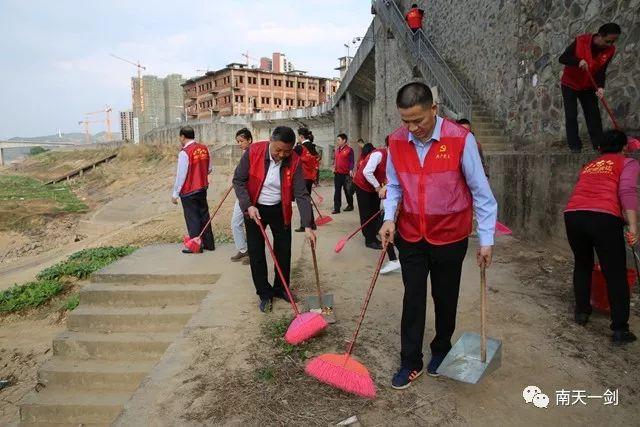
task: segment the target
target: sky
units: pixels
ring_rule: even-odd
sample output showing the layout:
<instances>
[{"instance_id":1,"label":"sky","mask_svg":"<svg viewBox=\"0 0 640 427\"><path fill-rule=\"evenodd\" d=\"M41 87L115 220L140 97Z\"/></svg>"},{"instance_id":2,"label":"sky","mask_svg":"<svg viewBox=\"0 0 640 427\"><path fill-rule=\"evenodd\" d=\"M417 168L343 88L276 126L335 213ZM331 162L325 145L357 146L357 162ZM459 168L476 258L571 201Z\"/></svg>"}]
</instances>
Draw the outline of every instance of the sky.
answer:
<instances>
[{"instance_id":1,"label":"sky","mask_svg":"<svg viewBox=\"0 0 640 427\"><path fill-rule=\"evenodd\" d=\"M83 131L77 121L84 120L84 113L101 110L108 104L112 109L112 131L119 131L118 111L131 109L131 79L136 73L135 67L110 56L114 54L146 66L146 73L163 77L171 73L179 73L186 77L202 74L196 70L217 70L232 62L244 62L243 51L256 59L278 51L285 53L297 68L318 76L337 77L338 57L346 54L345 42L352 46L350 54L355 52L354 37L363 36L372 19L369 0L192 0L188 2L139 0L54 0L0 0L0 79L3 95L0 104L0 139L36 136ZM92 133L104 130L102 123L94 123L91 128Z\"/></svg>"}]
</instances>

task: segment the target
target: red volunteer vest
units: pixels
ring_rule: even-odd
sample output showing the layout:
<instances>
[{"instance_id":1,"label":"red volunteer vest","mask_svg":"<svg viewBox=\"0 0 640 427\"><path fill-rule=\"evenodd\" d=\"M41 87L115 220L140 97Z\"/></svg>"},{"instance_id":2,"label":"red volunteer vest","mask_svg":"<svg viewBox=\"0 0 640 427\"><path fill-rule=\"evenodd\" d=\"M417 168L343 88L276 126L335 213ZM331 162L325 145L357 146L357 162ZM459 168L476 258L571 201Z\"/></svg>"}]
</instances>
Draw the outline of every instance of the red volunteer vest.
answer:
<instances>
[{"instance_id":1,"label":"red volunteer vest","mask_svg":"<svg viewBox=\"0 0 640 427\"><path fill-rule=\"evenodd\" d=\"M209 151L206 145L197 142L193 142L181 150L187 154L189 161L188 172L184 183L180 191L180 195L185 196L208 187L208 173L210 158Z\"/></svg>"},{"instance_id":2,"label":"red volunteer vest","mask_svg":"<svg viewBox=\"0 0 640 427\"><path fill-rule=\"evenodd\" d=\"M379 151L382 155L381 162L377 166L374 172L375 177L381 185L386 184L386 173L387 149L376 149L366 156L359 162L358 167L353 179L353 183L361 189L371 193L375 192L375 189L366 179L363 172L372 154Z\"/></svg>"},{"instance_id":3,"label":"red volunteer vest","mask_svg":"<svg viewBox=\"0 0 640 427\"><path fill-rule=\"evenodd\" d=\"M302 165L304 178L306 180L315 180L319 169L319 160L316 156L312 155L310 151L303 145L302 148L302 153L300 159Z\"/></svg>"},{"instance_id":4,"label":"red volunteer vest","mask_svg":"<svg viewBox=\"0 0 640 427\"><path fill-rule=\"evenodd\" d=\"M424 13L423 11L417 8L413 8L407 13L406 17L407 23L411 30L415 30L420 29L422 25L422 21Z\"/></svg>"},{"instance_id":5,"label":"red volunteer vest","mask_svg":"<svg viewBox=\"0 0 640 427\"><path fill-rule=\"evenodd\" d=\"M417 242L423 240L435 245L444 245L466 239L471 234L473 214L471 194L462 171L462 156L468 131L462 127L444 118L442 124L439 142L434 140L421 166L414 144L408 140L408 130L402 127L389 136L389 150L403 194L402 207L397 220L397 229L402 238L409 242Z\"/></svg>"},{"instance_id":6,"label":"red volunteer vest","mask_svg":"<svg viewBox=\"0 0 640 427\"><path fill-rule=\"evenodd\" d=\"M267 171L265 167L265 161L269 145L269 141L259 141L251 144L249 148L249 178L247 187L252 205L256 205L266 177ZM293 176L300 162L299 156L293 151L286 166L283 164L281 168L281 201L285 225L289 226L291 224L293 195Z\"/></svg>"},{"instance_id":7,"label":"red volunteer vest","mask_svg":"<svg viewBox=\"0 0 640 427\"><path fill-rule=\"evenodd\" d=\"M348 174L350 171L350 155L353 151L350 146L345 146L341 149L336 148L335 153L335 161L334 172L342 174Z\"/></svg>"},{"instance_id":8,"label":"red volunteer vest","mask_svg":"<svg viewBox=\"0 0 640 427\"><path fill-rule=\"evenodd\" d=\"M619 182L624 166L625 158L622 154L614 153L609 153L601 156L584 166L581 171L574 192L570 198L565 211L588 210L608 213L622 218L622 209L618 194Z\"/></svg>"},{"instance_id":9,"label":"red volunteer vest","mask_svg":"<svg viewBox=\"0 0 640 427\"><path fill-rule=\"evenodd\" d=\"M593 34L582 34L576 38L576 44L575 55L578 60L584 60L588 63L591 74L594 75L611 60L616 51L615 46L610 46L602 50L594 57L592 56L591 43L592 45ZM584 90L595 89L586 71L584 71L577 66L565 66L561 80L562 84L576 90Z\"/></svg>"}]
</instances>

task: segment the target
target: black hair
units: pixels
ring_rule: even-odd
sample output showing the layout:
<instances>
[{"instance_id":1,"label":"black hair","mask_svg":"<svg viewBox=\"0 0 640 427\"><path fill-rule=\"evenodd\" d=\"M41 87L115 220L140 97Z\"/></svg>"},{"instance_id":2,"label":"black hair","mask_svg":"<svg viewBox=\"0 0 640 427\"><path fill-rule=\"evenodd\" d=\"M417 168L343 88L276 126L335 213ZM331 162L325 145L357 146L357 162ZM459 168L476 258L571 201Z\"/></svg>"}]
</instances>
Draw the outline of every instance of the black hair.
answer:
<instances>
[{"instance_id":1,"label":"black hair","mask_svg":"<svg viewBox=\"0 0 640 427\"><path fill-rule=\"evenodd\" d=\"M235 137L236 135L236 138L240 136L246 140L254 141L251 133L249 129L245 127L237 131Z\"/></svg>"},{"instance_id":2,"label":"black hair","mask_svg":"<svg viewBox=\"0 0 640 427\"><path fill-rule=\"evenodd\" d=\"M362 138L358 138L357 141L357 143L360 143L365 144L364 140Z\"/></svg>"},{"instance_id":3,"label":"black hair","mask_svg":"<svg viewBox=\"0 0 640 427\"><path fill-rule=\"evenodd\" d=\"M183 126L180 128L179 135L183 136L188 139L195 139L195 132L192 126Z\"/></svg>"},{"instance_id":4,"label":"black hair","mask_svg":"<svg viewBox=\"0 0 640 427\"><path fill-rule=\"evenodd\" d=\"M303 142L303 146L306 147L313 156L318 156L318 152L316 148L316 145L310 140Z\"/></svg>"},{"instance_id":5,"label":"black hair","mask_svg":"<svg viewBox=\"0 0 640 427\"><path fill-rule=\"evenodd\" d=\"M411 82L401 87L397 94L396 101L396 105L398 108L407 109L419 105L425 108L431 108L433 105L433 96L430 88L426 84L419 82Z\"/></svg>"},{"instance_id":6,"label":"black hair","mask_svg":"<svg viewBox=\"0 0 640 427\"><path fill-rule=\"evenodd\" d=\"M599 148L602 153L617 153L621 152L627 143L627 137L625 133L619 130L612 129L604 132L600 140Z\"/></svg>"},{"instance_id":7,"label":"black hair","mask_svg":"<svg viewBox=\"0 0 640 427\"><path fill-rule=\"evenodd\" d=\"M336 136L342 139L348 141L348 138L346 134L345 133L341 133Z\"/></svg>"},{"instance_id":8,"label":"black hair","mask_svg":"<svg viewBox=\"0 0 640 427\"><path fill-rule=\"evenodd\" d=\"M610 35L612 34L617 35L621 34L621 28L618 24L614 23L610 22L612 23L607 23L601 26L598 31L598 34L604 37L605 36Z\"/></svg>"},{"instance_id":9,"label":"black hair","mask_svg":"<svg viewBox=\"0 0 640 427\"><path fill-rule=\"evenodd\" d=\"M280 141L287 144L293 145L296 139L294 131L290 127L284 126L277 126L274 130L271 136L271 141Z\"/></svg>"},{"instance_id":10,"label":"black hair","mask_svg":"<svg viewBox=\"0 0 640 427\"><path fill-rule=\"evenodd\" d=\"M306 139L309 139L310 134L311 136L311 132L308 128L304 127L300 127L298 130L298 135L302 136Z\"/></svg>"},{"instance_id":11,"label":"black hair","mask_svg":"<svg viewBox=\"0 0 640 427\"><path fill-rule=\"evenodd\" d=\"M415 3L411 5L411 8L417 8L418 7L416 3Z\"/></svg>"},{"instance_id":12,"label":"black hair","mask_svg":"<svg viewBox=\"0 0 640 427\"><path fill-rule=\"evenodd\" d=\"M309 131L309 135L308 135L307 139L313 143L314 141L314 134L313 136L312 131Z\"/></svg>"},{"instance_id":13,"label":"black hair","mask_svg":"<svg viewBox=\"0 0 640 427\"><path fill-rule=\"evenodd\" d=\"M462 118L458 120L457 119L456 123L462 125L471 125L470 121L469 120L465 118Z\"/></svg>"},{"instance_id":14,"label":"black hair","mask_svg":"<svg viewBox=\"0 0 640 427\"><path fill-rule=\"evenodd\" d=\"M389 138L388 134L385 138L385 147L388 147L389 145Z\"/></svg>"},{"instance_id":15,"label":"black hair","mask_svg":"<svg viewBox=\"0 0 640 427\"><path fill-rule=\"evenodd\" d=\"M361 151L361 158L363 158L375 150L375 147L370 143L366 143L363 147Z\"/></svg>"}]
</instances>

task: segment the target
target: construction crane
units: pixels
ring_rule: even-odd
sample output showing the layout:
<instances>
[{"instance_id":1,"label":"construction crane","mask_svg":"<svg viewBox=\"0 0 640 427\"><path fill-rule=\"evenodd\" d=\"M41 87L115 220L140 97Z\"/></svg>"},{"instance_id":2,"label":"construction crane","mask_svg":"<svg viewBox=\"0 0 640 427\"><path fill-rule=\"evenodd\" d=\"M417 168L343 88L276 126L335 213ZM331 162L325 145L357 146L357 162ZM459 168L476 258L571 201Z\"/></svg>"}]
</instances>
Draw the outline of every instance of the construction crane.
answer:
<instances>
[{"instance_id":1,"label":"construction crane","mask_svg":"<svg viewBox=\"0 0 640 427\"><path fill-rule=\"evenodd\" d=\"M146 70L146 67L141 65L139 61L136 63L120 57L111 53L110 56L120 60L128 63L137 67L137 73L139 84L139 93L141 113L144 111L144 102L143 89L142 70Z\"/></svg>"},{"instance_id":2,"label":"construction crane","mask_svg":"<svg viewBox=\"0 0 640 427\"><path fill-rule=\"evenodd\" d=\"M252 57L249 55L249 51L245 52L247 53L241 53L241 57L242 56L246 58L246 64L248 67L250 63L250 59L252 60L256 60L256 58Z\"/></svg>"},{"instance_id":3,"label":"construction crane","mask_svg":"<svg viewBox=\"0 0 640 427\"><path fill-rule=\"evenodd\" d=\"M85 135L85 143L89 145L92 141L92 139L89 128L90 123L102 123L102 121L98 120L88 120L88 117L83 120L78 122L78 124L83 126L83 132Z\"/></svg>"},{"instance_id":4,"label":"construction crane","mask_svg":"<svg viewBox=\"0 0 640 427\"><path fill-rule=\"evenodd\" d=\"M104 113L105 115L104 123L105 125L105 129L107 133L107 140L110 141L112 140L111 123L111 119L110 114L112 111L111 107L107 105L105 109L97 111L85 113L85 120L91 115L100 114Z\"/></svg>"}]
</instances>

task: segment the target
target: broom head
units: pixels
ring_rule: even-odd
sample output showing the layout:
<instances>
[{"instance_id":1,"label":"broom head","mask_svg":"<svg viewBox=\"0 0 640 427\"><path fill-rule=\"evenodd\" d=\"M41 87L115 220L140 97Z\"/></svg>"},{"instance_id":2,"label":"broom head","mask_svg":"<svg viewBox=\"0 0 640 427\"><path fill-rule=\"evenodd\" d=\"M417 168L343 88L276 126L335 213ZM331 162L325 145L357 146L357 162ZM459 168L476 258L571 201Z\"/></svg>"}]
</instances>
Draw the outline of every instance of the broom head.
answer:
<instances>
[{"instance_id":1,"label":"broom head","mask_svg":"<svg viewBox=\"0 0 640 427\"><path fill-rule=\"evenodd\" d=\"M632 152L635 151L640 150L640 139L636 138L637 137L628 136L627 139L627 147L628 151Z\"/></svg>"},{"instance_id":2,"label":"broom head","mask_svg":"<svg viewBox=\"0 0 640 427\"><path fill-rule=\"evenodd\" d=\"M347 242L347 240L348 239L344 238L337 243L334 249L336 253L338 253L343 249Z\"/></svg>"},{"instance_id":3,"label":"broom head","mask_svg":"<svg viewBox=\"0 0 640 427\"><path fill-rule=\"evenodd\" d=\"M316 219L316 225L319 226L325 225L332 221L333 220L332 217L328 216L323 216L321 217Z\"/></svg>"},{"instance_id":4,"label":"broom head","mask_svg":"<svg viewBox=\"0 0 640 427\"><path fill-rule=\"evenodd\" d=\"M376 394L376 388L370 375L366 367L347 354L332 354L323 354L310 360L306 365L305 372L318 380L338 389L367 398L375 398Z\"/></svg>"},{"instance_id":5,"label":"broom head","mask_svg":"<svg viewBox=\"0 0 640 427\"><path fill-rule=\"evenodd\" d=\"M495 231L497 235L511 235L512 233L511 229L510 229L506 226L498 221L497 220Z\"/></svg>"},{"instance_id":6,"label":"broom head","mask_svg":"<svg viewBox=\"0 0 640 427\"><path fill-rule=\"evenodd\" d=\"M291 323L284 337L287 343L294 345L301 343L317 335L325 329L328 325L326 321L320 313L305 312L297 315Z\"/></svg>"},{"instance_id":7,"label":"broom head","mask_svg":"<svg viewBox=\"0 0 640 427\"><path fill-rule=\"evenodd\" d=\"M186 249L187 249L194 253L198 253L201 251L202 241L200 237L197 237L191 238L188 236L184 236L183 243Z\"/></svg>"}]
</instances>

